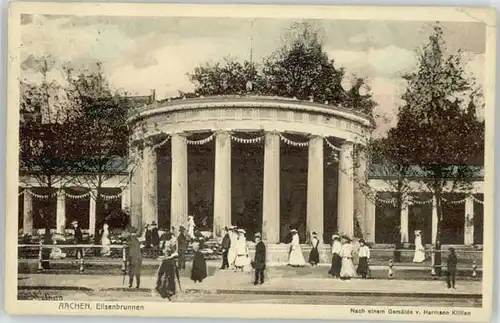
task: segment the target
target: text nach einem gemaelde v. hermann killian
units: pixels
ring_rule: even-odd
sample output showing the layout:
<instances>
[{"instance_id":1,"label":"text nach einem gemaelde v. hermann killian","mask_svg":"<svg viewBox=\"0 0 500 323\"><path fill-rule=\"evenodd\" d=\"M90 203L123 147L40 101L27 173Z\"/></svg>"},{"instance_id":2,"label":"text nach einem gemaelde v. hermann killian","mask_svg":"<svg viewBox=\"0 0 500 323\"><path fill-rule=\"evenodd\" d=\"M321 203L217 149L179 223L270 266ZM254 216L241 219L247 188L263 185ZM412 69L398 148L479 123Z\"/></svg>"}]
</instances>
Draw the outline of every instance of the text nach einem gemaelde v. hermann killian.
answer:
<instances>
[{"instance_id":1,"label":"text nach einem gemaelde v. hermann killian","mask_svg":"<svg viewBox=\"0 0 500 323\"><path fill-rule=\"evenodd\" d=\"M472 314L470 311L461 309L440 310L430 309L381 309L376 309L372 308L368 309L360 307L356 308L350 308L350 315L359 315L363 314L374 315L411 315L434 316L471 316Z\"/></svg>"}]
</instances>

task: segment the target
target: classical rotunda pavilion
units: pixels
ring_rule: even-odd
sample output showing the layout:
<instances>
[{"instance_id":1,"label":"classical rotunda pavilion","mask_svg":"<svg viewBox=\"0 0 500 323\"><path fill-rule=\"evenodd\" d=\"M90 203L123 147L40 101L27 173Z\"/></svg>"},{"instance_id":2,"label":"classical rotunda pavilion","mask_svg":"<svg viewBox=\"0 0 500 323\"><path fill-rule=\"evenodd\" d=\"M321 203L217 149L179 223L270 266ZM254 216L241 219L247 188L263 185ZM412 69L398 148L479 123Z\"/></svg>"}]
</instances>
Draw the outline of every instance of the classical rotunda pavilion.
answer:
<instances>
[{"instance_id":1,"label":"classical rotunda pavilion","mask_svg":"<svg viewBox=\"0 0 500 323\"><path fill-rule=\"evenodd\" d=\"M188 215L193 214L199 227L220 236L225 226L237 225L246 228L248 233L261 232L268 243L281 243L291 228L297 229L304 242L313 230L321 237L329 237L334 231L352 236L356 228L369 235L374 233L375 207L364 195L361 186L365 180L366 161L360 148L369 138L374 125L368 117L355 111L316 102L278 97L248 96L214 96L189 99L168 100L145 105L134 111L129 120L132 129L130 154L133 160L130 170L129 199L132 225L139 227L154 221L167 228L185 225Z\"/></svg>"}]
</instances>

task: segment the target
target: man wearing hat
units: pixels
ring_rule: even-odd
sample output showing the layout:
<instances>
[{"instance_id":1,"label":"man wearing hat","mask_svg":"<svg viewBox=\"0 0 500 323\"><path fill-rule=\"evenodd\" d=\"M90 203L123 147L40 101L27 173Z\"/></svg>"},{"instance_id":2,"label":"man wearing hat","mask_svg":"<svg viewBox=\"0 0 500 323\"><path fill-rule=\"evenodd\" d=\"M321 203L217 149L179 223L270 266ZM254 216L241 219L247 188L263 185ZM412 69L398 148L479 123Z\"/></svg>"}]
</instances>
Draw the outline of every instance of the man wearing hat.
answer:
<instances>
[{"instance_id":1,"label":"man wearing hat","mask_svg":"<svg viewBox=\"0 0 500 323\"><path fill-rule=\"evenodd\" d=\"M229 231L228 227L224 227L224 237L223 237L221 245L222 249L222 259L223 257L221 268L219 269L225 269L229 268L228 253L231 246L231 240L229 235Z\"/></svg>"},{"instance_id":2,"label":"man wearing hat","mask_svg":"<svg viewBox=\"0 0 500 323\"><path fill-rule=\"evenodd\" d=\"M137 231L133 226L129 231L130 234L127 241L128 249L128 258L129 288L131 288L133 284L133 280L135 276L136 282L136 288L140 288L140 279L142 260L142 255L140 243L137 237Z\"/></svg>"},{"instance_id":3,"label":"man wearing hat","mask_svg":"<svg viewBox=\"0 0 500 323\"><path fill-rule=\"evenodd\" d=\"M185 235L185 230L184 226L180 226L179 229L179 235L177 238L177 247L179 256L178 257L178 268L181 270L185 270L186 266L186 257L185 259L186 252L188 248L188 243L187 239Z\"/></svg>"},{"instance_id":4,"label":"man wearing hat","mask_svg":"<svg viewBox=\"0 0 500 323\"><path fill-rule=\"evenodd\" d=\"M160 244L160 240L158 227L155 221L153 221L151 225L151 245L156 249L158 249Z\"/></svg>"},{"instance_id":5,"label":"man wearing hat","mask_svg":"<svg viewBox=\"0 0 500 323\"><path fill-rule=\"evenodd\" d=\"M252 265L255 271L255 276L254 285L257 285L258 283L263 284L264 282L264 273L266 266L266 247L259 232L257 233L254 236L256 245L255 246L255 256Z\"/></svg>"},{"instance_id":6,"label":"man wearing hat","mask_svg":"<svg viewBox=\"0 0 500 323\"><path fill-rule=\"evenodd\" d=\"M76 221L76 220L72 222L72 224L74 228L74 243L75 245L82 244L83 242L83 235L81 229L80 229L78 221ZM83 258L83 248L76 248L75 256L77 260L78 259Z\"/></svg>"}]
</instances>

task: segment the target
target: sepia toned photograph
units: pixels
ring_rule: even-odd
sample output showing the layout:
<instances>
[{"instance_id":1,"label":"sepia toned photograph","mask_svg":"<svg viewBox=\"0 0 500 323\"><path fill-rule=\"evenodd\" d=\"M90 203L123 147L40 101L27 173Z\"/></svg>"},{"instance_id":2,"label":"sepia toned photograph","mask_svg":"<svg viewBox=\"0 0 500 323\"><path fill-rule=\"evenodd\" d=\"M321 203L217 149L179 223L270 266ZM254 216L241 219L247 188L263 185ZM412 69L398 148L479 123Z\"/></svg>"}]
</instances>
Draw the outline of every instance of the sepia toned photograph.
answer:
<instances>
[{"instance_id":1,"label":"sepia toned photograph","mask_svg":"<svg viewBox=\"0 0 500 323\"><path fill-rule=\"evenodd\" d=\"M296 6L97 4L15 4L10 7L7 178L6 309L13 314L112 315L198 317L252 317L397 320L486 321L491 314L493 267L493 152L496 16L489 9Z\"/></svg>"}]
</instances>

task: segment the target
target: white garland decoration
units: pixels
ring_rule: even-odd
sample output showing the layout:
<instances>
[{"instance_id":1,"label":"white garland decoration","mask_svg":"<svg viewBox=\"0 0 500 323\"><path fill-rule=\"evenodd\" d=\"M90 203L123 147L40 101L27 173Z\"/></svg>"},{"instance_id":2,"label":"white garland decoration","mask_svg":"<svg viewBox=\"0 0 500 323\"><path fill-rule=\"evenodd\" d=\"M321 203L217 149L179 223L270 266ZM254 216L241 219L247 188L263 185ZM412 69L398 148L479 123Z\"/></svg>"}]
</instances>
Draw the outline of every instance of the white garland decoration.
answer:
<instances>
[{"instance_id":1,"label":"white garland decoration","mask_svg":"<svg viewBox=\"0 0 500 323\"><path fill-rule=\"evenodd\" d=\"M208 137L204 139L198 140L187 140L187 144L192 145L203 145L211 141L212 141L215 136L215 132Z\"/></svg>"},{"instance_id":2,"label":"white garland decoration","mask_svg":"<svg viewBox=\"0 0 500 323\"><path fill-rule=\"evenodd\" d=\"M167 143L171 138L171 137L169 134L166 139L165 139L161 142L152 146L152 149L156 149L161 147Z\"/></svg>"},{"instance_id":3,"label":"white garland decoration","mask_svg":"<svg viewBox=\"0 0 500 323\"><path fill-rule=\"evenodd\" d=\"M310 144L307 142L296 142L289 139L285 137L284 137L280 132L279 135L282 141L289 145L299 147L306 147Z\"/></svg>"},{"instance_id":4,"label":"white garland decoration","mask_svg":"<svg viewBox=\"0 0 500 323\"><path fill-rule=\"evenodd\" d=\"M338 147L337 147L330 142L325 136L324 139L328 147L329 146L332 150L336 151L340 151L341 149Z\"/></svg>"},{"instance_id":5,"label":"white garland decoration","mask_svg":"<svg viewBox=\"0 0 500 323\"><path fill-rule=\"evenodd\" d=\"M30 190L25 191L33 197L40 199L47 199L56 195L56 193L52 193L47 195L43 195L37 194Z\"/></svg>"},{"instance_id":6,"label":"white garland decoration","mask_svg":"<svg viewBox=\"0 0 500 323\"><path fill-rule=\"evenodd\" d=\"M484 204L484 201L477 198L473 195L471 195L473 200L478 203L483 204Z\"/></svg>"},{"instance_id":7,"label":"white garland decoration","mask_svg":"<svg viewBox=\"0 0 500 323\"><path fill-rule=\"evenodd\" d=\"M122 195L122 193L119 193L115 195L105 195L101 194L101 197L104 199L102 200L108 201L117 199L121 197Z\"/></svg>"},{"instance_id":8,"label":"white garland decoration","mask_svg":"<svg viewBox=\"0 0 500 323\"><path fill-rule=\"evenodd\" d=\"M70 198L75 199L84 199L90 196L90 192L85 193L80 195L73 195L69 193L66 192L65 195Z\"/></svg>"},{"instance_id":9,"label":"white garland decoration","mask_svg":"<svg viewBox=\"0 0 500 323\"><path fill-rule=\"evenodd\" d=\"M262 141L265 137L266 136L262 136L254 138L249 139L241 138L237 137L233 135L230 135L230 138L235 141L239 143L248 144L254 144L262 142Z\"/></svg>"}]
</instances>

